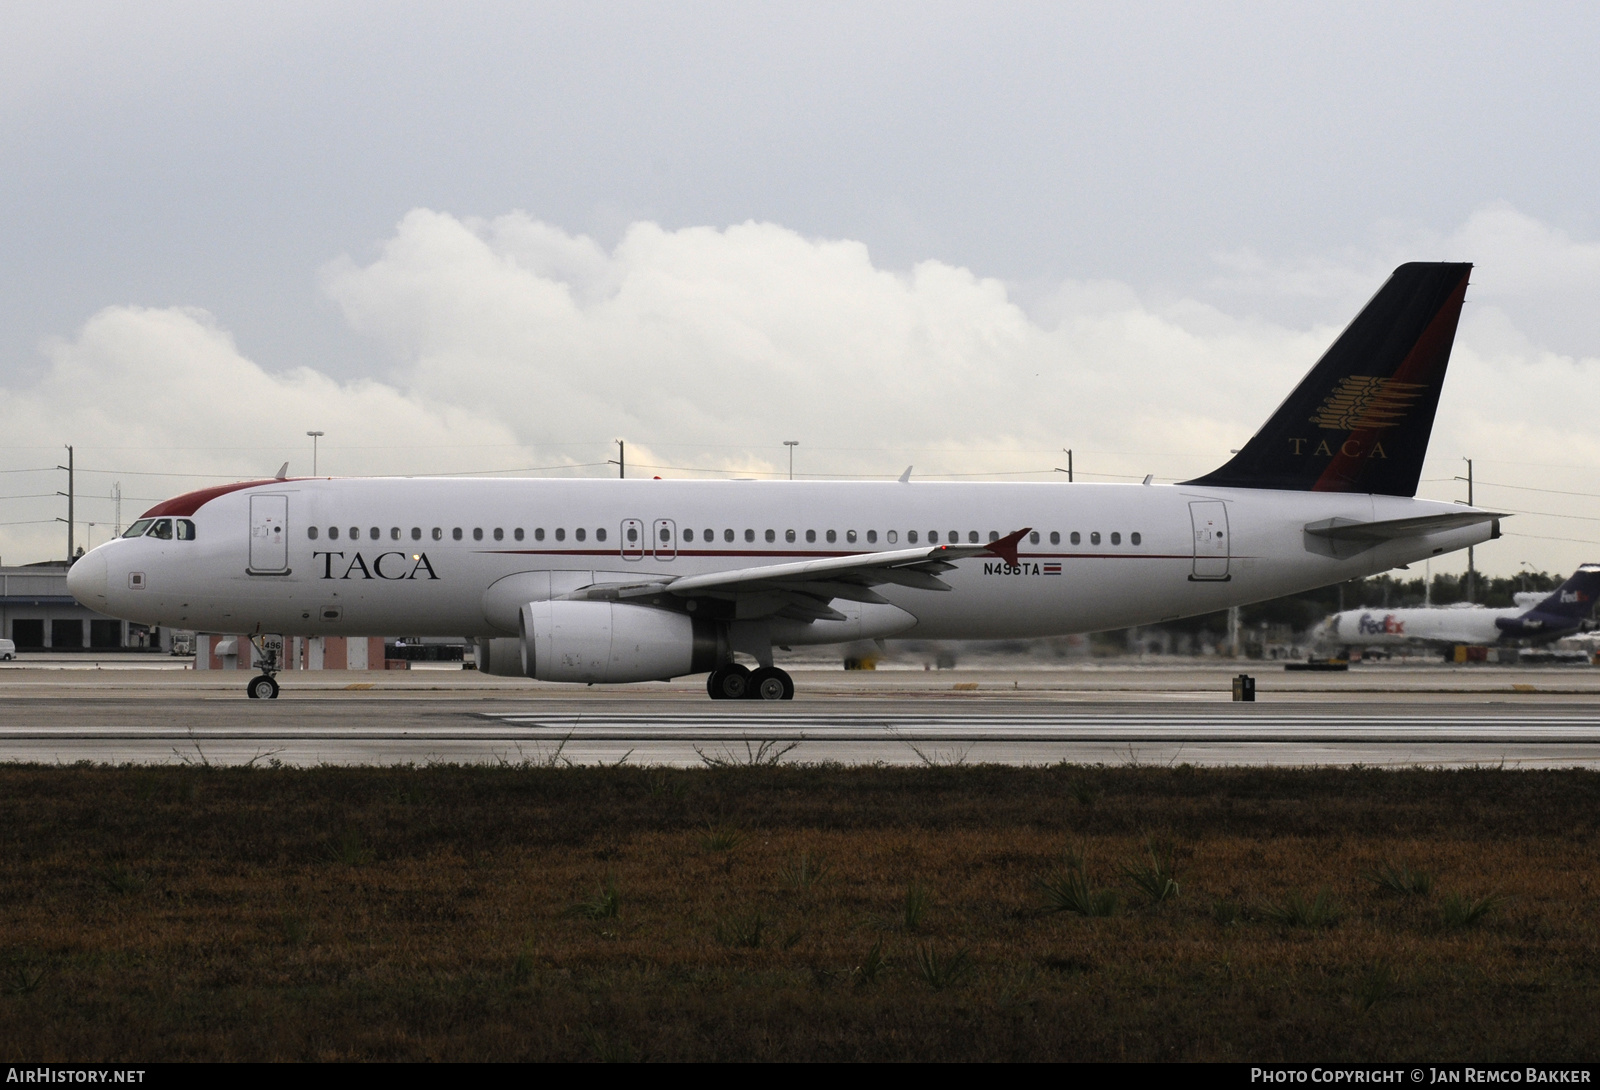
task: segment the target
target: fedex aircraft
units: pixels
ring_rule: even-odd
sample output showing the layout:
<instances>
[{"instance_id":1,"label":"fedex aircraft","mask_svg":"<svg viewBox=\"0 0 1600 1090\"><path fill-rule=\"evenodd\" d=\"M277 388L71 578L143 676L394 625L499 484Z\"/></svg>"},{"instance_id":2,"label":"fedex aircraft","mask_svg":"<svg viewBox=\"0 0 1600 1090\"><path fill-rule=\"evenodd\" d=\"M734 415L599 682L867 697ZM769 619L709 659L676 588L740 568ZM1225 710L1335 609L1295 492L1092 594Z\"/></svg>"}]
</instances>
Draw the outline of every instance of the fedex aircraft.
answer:
<instances>
[{"instance_id":1,"label":"fedex aircraft","mask_svg":"<svg viewBox=\"0 0 1600 1090\"><path fill-rule=\"evenodd\" d=\"M1174 485L958 483L854 482L369 478L260 480L204 489L165 501L71 567L68 587L89 608L142 623L252 636L405 633L474 639L479 667L495 674L580 683L637 682L706 672L711 698L790 699L793 680L773 663L773 648L899 637L926 639L1024 638L1110 629L1201 614L1376 573L1498 537L1497 513L1414 497L1471 270L1468 264L1416 263L1401 265L1254 437L1231 460L1206 476ZM246 686L251 697L276 697L275 662Z\"/></svg>"},{"instance_id":2,"label":"fedex aircraft","mask_svg":"<svg viewBox=\"0 0 1600 1090\"><path fill-rule=\"evenodd\" d=\"M1462 603L1446 607L1385 610L1350 610L1331 616L1314 633L1319 643L1347 647L1372 646L1401 646L1409 643L1486 646L1498 643L1545 642L1566 636L1584 628L1593 610L1600 587L1600 564L1584 564L1553 593L1517 593L1514 607L1494 609Z\"/></svg>"}]
</instances>

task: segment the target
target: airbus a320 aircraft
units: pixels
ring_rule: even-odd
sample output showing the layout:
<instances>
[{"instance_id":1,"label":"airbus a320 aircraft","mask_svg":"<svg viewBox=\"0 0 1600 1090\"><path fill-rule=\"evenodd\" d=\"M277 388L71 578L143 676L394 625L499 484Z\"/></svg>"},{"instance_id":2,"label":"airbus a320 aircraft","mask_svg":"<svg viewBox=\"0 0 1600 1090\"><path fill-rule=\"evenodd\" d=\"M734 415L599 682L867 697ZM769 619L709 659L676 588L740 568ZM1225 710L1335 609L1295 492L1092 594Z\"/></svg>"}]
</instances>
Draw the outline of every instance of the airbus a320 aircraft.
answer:
<instances>
[{"instance_id":1,"label":"airbus a320 aircraft","mask_svg":"<svg viewBox=\"0 0 1600 1090\"><path fill-rule=\"evenodd\" d=\"M1443 607L1419 607L1388 610L1350 610L1332 615L1315 630L1314 637L1320 644L1337 647L1400 646L1408 644L1489 646L1499 643L1544 643L1575 633L1586 626L1600 592L1600 564L1585 564L1552 593L1517 593L1514 607L1490 608L1464 603Z\"/></svg>"},{"instance_id":2,"label":"airbus a320 aircraft","mask_svg":"<svg viewBox=\"0 0 1600 1090\"><path fill-rule=\"evenodd\" d=\"M90 609L144 623L223 633L303 635L398 633L471 637L480 667L495 674L580 683L638 682L706 672L712 698L790 699L793 680L773 663L773 648L910 636L923 639L1024 638L1110 629L1206 613L1387 570L1498 537L1498 514L1414 497L1470 274L1468 264L1412 263L1399 268L1253 438L1225 466L1177 485L956 483L852 482L368 478L260 480L204 489L165 501L71 567L68 587ZM246 690L252 698L277 696L274 662Z\"/></svg>"}]
</instances>

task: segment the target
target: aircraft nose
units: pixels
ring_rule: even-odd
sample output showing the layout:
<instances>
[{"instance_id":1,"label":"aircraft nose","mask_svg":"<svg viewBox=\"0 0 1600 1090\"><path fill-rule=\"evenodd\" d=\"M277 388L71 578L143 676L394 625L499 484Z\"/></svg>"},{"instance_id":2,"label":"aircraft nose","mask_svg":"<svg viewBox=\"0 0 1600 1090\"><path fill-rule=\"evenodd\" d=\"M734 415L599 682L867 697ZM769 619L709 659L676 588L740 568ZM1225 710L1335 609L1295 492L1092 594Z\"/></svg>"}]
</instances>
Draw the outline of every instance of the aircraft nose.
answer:
<instances>
[{"instance_id":1,"label":"aircraft nose","mask_svg":"<svg viewBox=\"0 0 1600 1090\"><path fill-rule=\"evenodd\" d=\"M103 610L108 603L108 567L105 554L97 548L82 557L68 570L67 581L69 591L80 604L91 609Z\"/></svg>"}]
</instances>

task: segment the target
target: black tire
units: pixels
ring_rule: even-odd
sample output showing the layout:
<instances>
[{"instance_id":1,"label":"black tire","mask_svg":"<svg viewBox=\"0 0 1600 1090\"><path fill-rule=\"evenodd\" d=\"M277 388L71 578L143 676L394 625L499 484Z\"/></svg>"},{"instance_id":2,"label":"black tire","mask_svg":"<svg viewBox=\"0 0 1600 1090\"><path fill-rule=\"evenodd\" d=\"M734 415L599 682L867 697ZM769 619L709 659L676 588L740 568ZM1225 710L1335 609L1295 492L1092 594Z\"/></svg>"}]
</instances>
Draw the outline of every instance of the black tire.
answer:
<instances>
[{"instance_id":1,"label":"black tire","mask_svg":"<svg viewBox=\"0 0 1600 1090\"><path fill-rule=\"evenodd\" d=\"M708 693L712 699L741 699L750 695L750 685L751 673L746 667L733 662L714 671L708 677L707 685Z\"/></svg>"},{"instance_id":2,"label":"black tire","mask_svg":"<svg viewBox=\"0 0 1600 1090\"><path fill-rule=\"evenodd\" d=\"M794 693L793 679L786 672L775 667L763 667L750 675L749 696L754 699L765 700L792 700Z\"/></svg>"},{"instance_id":3,"label":"black tire","mask_svg":"<svg viewBox=\"0 0 1600 1090\"><path fill-rule=\"evenodd\" d=\"M247 686L247 697L254 699L276 699L279 694L279 686L275 679L267 675L261 675L252 679Z\"/></svg>"}]
</instances>

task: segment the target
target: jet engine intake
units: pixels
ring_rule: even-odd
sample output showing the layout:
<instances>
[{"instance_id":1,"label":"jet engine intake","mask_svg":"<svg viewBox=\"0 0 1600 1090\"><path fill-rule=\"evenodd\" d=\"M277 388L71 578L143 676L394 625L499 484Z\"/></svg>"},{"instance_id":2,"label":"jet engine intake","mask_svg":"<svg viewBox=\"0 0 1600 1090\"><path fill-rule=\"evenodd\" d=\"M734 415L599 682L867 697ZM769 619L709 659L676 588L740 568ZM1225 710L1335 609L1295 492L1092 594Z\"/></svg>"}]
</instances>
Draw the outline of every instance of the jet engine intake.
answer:
<instances>
[{"instance_id":1,"label":"jet engine intake","mask_svg":"<svg viewBox=\"0 0 1600 1090\"><path fill-rule=\"evenodd\" d=\"M520 609L522 673L537 680L592 683L616 683L659 680L713 670L727 660L726 637L720 625L675 612L631 604L585 600L530 601Z\"/></svg>"}]
</instances>

